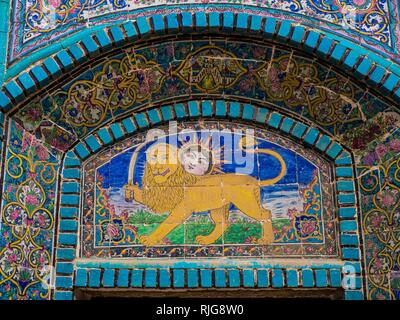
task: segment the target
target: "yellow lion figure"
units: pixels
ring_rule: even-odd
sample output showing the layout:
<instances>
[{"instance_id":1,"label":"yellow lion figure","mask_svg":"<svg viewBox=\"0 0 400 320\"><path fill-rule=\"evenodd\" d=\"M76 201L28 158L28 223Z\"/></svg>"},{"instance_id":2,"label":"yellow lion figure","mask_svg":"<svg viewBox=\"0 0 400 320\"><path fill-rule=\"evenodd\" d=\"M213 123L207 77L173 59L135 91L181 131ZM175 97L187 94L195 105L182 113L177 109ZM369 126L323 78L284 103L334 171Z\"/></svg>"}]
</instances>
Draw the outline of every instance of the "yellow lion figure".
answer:
<instances>
[{"instance_id":1,"label":"yellow lion figure","mask_svg":"<svg viewBox=\"0 0 400 320\"><path fill-rule=\"evenodd\" d=\"M231 204L235 205L239 210L248 216L262 223L262 237L258 240L260 244L268 244L274 241L271 216L271 211L262 207L260 196L260 187L275 184L286 174L286 165L283 159L277 152L266 149L245 150L247 152L268 154L273 156L280 162L281 168L279 175L274 178L260 181L251 176L233 173L219 174L208 174L197 176L187 172L179 161L169 161L168 159L177 159L178 149L170 144L157 143L147 151L147 157L141 189L132 183L134 167L139 149L132 156L129 173L129 181L125 188L125 197L126 201L134 200L148 207L155 213L159 214L169 212L168 217L149 235L140 237L140 242L148 246L161 245L165 237L173 230L180 225L195 212L210 211L210 216L215 225L213 231L207 235L200 235L196 237L196 243L203 245L212 244L223 235L229 224L228 220L229 208Z\"/></svg>"}]
</instances>

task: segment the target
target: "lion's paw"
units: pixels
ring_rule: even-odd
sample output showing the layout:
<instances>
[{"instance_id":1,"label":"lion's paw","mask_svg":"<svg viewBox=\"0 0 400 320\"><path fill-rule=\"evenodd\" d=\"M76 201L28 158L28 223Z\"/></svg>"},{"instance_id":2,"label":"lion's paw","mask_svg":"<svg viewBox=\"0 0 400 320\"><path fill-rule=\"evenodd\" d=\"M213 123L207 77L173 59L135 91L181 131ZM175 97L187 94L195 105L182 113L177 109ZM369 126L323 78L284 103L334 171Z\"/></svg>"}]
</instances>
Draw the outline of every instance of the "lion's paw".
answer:
<instances>
[{"instance_id":1,"label":"lion's paw","mask_svg":"<svg viewBox=\"0 0 400 320\"><path fill-rule=\"evenodd\" d=\"M206 245L210 244L214 242L212 238L211 240L208 236L204 236L200 235L196 237L196 242L201 245Z\"/></svg>"},{"instance_id":2,"label":"lion's paw","mask_svg":"<svg viewBox=\"0 0 400 320\"><path fill-rule=\"evenodd\" d=\"M139 240L140 242L141 243L147 246L153 246L159 243L158 239L156 239L150 236L140 236Z\"/></svg>"}]
</instances>

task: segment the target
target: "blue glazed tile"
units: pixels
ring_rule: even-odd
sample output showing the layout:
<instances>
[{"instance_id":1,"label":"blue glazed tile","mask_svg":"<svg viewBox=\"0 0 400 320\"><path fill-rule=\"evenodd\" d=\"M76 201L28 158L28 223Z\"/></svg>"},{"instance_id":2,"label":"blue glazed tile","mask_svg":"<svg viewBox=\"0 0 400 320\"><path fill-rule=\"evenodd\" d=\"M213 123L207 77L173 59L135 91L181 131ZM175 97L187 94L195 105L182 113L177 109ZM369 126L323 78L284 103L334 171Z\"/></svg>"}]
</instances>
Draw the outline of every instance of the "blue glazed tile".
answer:
<instances>
[{"instance_id":1,"label":"blue glazed tile","mask_svg":"<svg viewBox=\"0 0 400 320\"><path fill-rule=\"evenodd\" d=\"M60 211L60 217L63 218L76 218L78 215L78 208L76 207L61 207L59 213Z\"/></svg>"},{"instance_id":2,"label":"blue glazed tile","mask_svg":"<svg viewBox=\"0 0 400 320\"><path fill-rule=\"evenodd\" d=\"M349 259L358 260L360 257L360 253L358 248L350 248L344 247L346 248L342 248L342 257L345 259Z\"/></svg>"},{"instance_id":3,"label":"blue glazed tile","mask_svg":"<svg viewBox=\"0 0 400 320\"><path fill-rule=\"evenodd\" d=\"M125 41L125 37L120 27L118 26L114 26L109 29L109 32L115 45L118 46L124 43ZM124 24L123 26L126 31L127 31L128 37L128 38L132 39L133 37L137 36L137 34L136 30L131 30L134 29L134 28L132 24Z\"/></svg>"},{"instance_id":4,"label":"blue glazed tile","mask_svg":"<svg viewBox=\"0 0 400 320\"><path fill-rule=\"evenodd\" d=\"M287 286L290 287L298 287L299 285L298 277L298 273L297 270L292 270L288 269L286 274L287 280Z\"/></svg>"},{"instance_id":5,"label":"blue glazed tile","mask_svg":"<svg viewBox=\"0 0 400 320\"><path fill-rule=\"evenodd\" d=\"M207 18L205 12L196 12L195 15L195 26L197 31L203 30L206 28L207 24Z\"/></svg>"},{"instance_id":6,"label":"blue glazed tile","mask_svg":"<svg viewBox=\"0 0 400 320\"><path fill-rule=\"evenodd\" d=\"M226 274L224 269L216 269L214 273L215 279L215 286L218 287L226 287Z\"/></svg>"},{"instance_id":7,"label":"blue glazed tile","mask_svg":"<svg viewBox=\"0 0 400 320\"><path fill-rule=\"evenodd\" d=\"M142 288L143 286L143 270L139 269L135 269L130 273L132 273L131 278L131 287L137 287Z\"/></svg>"},{"instance_id":8,"label":"blue glazed tile","mask_svg":"<svg viewBox=\"0 0 400 320\"><path fill-rule=\"evenodd\" d=\"M327 136L325 135L320 136L320 137L315 145L316 145L316 148L322 151L325 151L332 140Z\"/></svg>"},{"instance_id":9,"label":"blue glazed tile","mask_svg":"<svg viewBox=\"0 0 400 320\"><path fill-rule=\"evenodd\" d=\"M75 182L63 182L61 188L61 192L64 193L79 193L80 189L80 187L79 183Z\"/></svg>"},{"instance_id":10,"label":"blue glazed tile","mask_svg":"<svg viewBox=\"0 0 400 320\"><path fill-rule=\"evenodd\" d=\"M239 32L246 32L248 27L249 15L245 13L239 12L237 15L236 26L236 30Z\"/></svg>"},{"instance_id":11,"label":"blue glazed tile","mask_svg":"<svg viewBox=\"0 0 400 320\"><path fill-rule=\"evenodd\" d=\"M56 270L57 274L65 274L69 275L73 273L74 269L74 265L72 263L66 262L58 262L56 265Z\"/></svg>"},{"instance_id":12,"label":"blue glazed tile","mask_svg":"<svg viewBox=\"0 0 400 320\"><path fill-rule=\"evenodd\" d=\"M351 167L339 167L334 171L336 171L336 175L339 177L352 177L353 171Z\"/></svg>"},{"instance_id":13,"label":"blue glazed tile","mask_svg":"<svg viewBox=\"0 0 400 320\"><path fill-rule=\"evenodd\" d=\"M89 271L89 287L100 287L100 283L101 271L100 269L93 269Z\"/></svg>"},{"instance_id":14,"label":"blue glazed tile","mask_svg":"<svg viewBox=\"0 0 400 320\"><path fill-rule=\"evenodd\" d=\"M291 129L294 124L294 121L292 119L288 118L284 118L283 122L282 123L280 129L281 127L281 130L287 133L289 133Z\"/></svg>"},{"instance_id":15,"label":"blue glazed tile","mask_svg":"<svg viewBox=\"0 0 400 320\"><path fill-rule=\"evenodd\" d=\"M280 25L277 35L277 37L283 41L286 41L289 37L291 32L292 26L292 25L291 21L285 20L283 20Z\"/></svg>"},{"instance_id":16,"label":"blue glazed tile","mask_svg":"<svg viewBox=\"0 0 400 320\"><path fill-rule=\"evenodd\" d=\"M69 289L73 287L72 277L62 276L57 276L56 279L56 287L59 288Z\"/></svg>"},{"instance_id":17,"label":"blue glazed tile","mask_svg":"<svg viewBox=\"0 0 400 320\"><path fill-rule=\"evenodd\" d=\"M166 288L171 286L170 271L167 269L160 269L159 274L159 282L160 288Z\"/></svg>"},{"instance_id":18,"label":"blue glazed tile","mask_svg":"<svg viewBox=\"0 0 400 320\"><path fill-rule=\"evenodd\" d=\"M220 14L217 12L210 12L208 16L209 16L209 26L210 30L214 31L218 31L220 27Z\"/></svg>"},{"instance_id":19,"label":"blue glazed tile","mask_svg":"<svg viewBox=\"0 0 400 320\"><path fill-rule=\"evenodd\" d=\"M104 287L114 287L115 285L115 269L105 269L103 275L102 283Z\"/></svg>"},{"instance_id":20,"label":"blue glazed tile","mask_svg":"<svg viewBox=\"0 0 400 320\"><path fill-rule=\"evenodd\" d=\"M254 287L255 285L254 270L252 269L244 269L243 272L243 286L246 287Z\"/></svg>"},{"instance_id":21,"label":"blue glazed tile","mask_svg":"<svg viewBox=\"0 0 400 320\"><path fill-rule=\"evenodd\" d=\"M185 106L181 103L177 104L174 105L175 114L178 119L182 119L182 118L186 117L186 113Z\"/></svg>"},{"instance_id":22,"label":"blue glazed tile","mask_svg":"<svg viewBox=\"0 0 400 320\"><path fill-rule=\"evenodd\" d=\"M304 142L305 142L310 145L314 145L319 135L319 130L315 128L310 128L304 138Z\"/></svg>"},{"instance_id":23,"label":"blue glazed tile","mask_svg":"<svg viewBox=\"0 0 400 320\"><path fill-rule=\"evenodd\" d=\"M135 27L134 27L133 23L129 21L121 25L124 30L128 41L132 41L136 39L138 36L138 34ZM122 42L123 40L119 35L116 40L115 36L112 31L112 28L110 28L110 30L114 40L114 42ZM116 33L118 34L118 30ZM122 36L123 38L123 35Z\"/></svg>"},{"instance_id":24,"label":"blue glazed tile","mask_svg":"<svg viewBox=\"0 0 400 320\"><path fill-rule=\"evenodd\" d=\"M110 125L110 129L112 133L112 134L116 140L118 140L124 137L125 135L119 123L114 123Z\"/></svg>"},{"instance_id":25,"label":"blue glazed tile","mask_svg":"<svg viewBox=\"0 0 400 320\"><path fill-rule=\"evenodd\" d=\"M355 189L354 182L352 181L339 181L336 183L337 189L339 192L348 191L354 191Z\"/></svg>"},{"instance_id":26,"label":"blue glazed tile","mask_svg":"<svg viewBox=\"0 0 400 320\"><path fill-rule=\"evenodd\" d=\"M154 30L156 34L161 34L165 33L165 25L164 20L162 15L156 14L151 17L153 24L153 30Z\"/></svg>"},{"instance_id":27,"label":"blue glazed tile","mask_svg":"<svg viewBox=\"0 0 400 320\"><path fill-rule=\"evenodd\" d=\"M188 104L189 115L192 117L196 117L200 116L200 112L198 103L196 102L198 101L189 101Z\"/></svg>"},{"instance_id":28,"label":"blue glazed tile","mask_svg":"<svg viewBox=\"0 0 400 320\"><path fill-rule=\"evenodd\" d=\"M58 244L62 245L66 245L75 246L77 243L77 235L74 233L60 233L59 236L58 240Z\"/></svg>"},{"instance_id":29,"label":"blue glazed tile","mask_svg":"<svg viewBox=\"0 0 400 320\"><path fill-rule=\"evenodd\" d=\"M216 116L219 117L225 117L227 114L226 106L226 102L224 101L219 100L217 101L216 102Z\"/></svg>"},{"instance_id":30,"label":"blue glazed tile","mask_svg":"<svg viewBox=\"0 0 400 320\"><path fill-rule=\"evenodd\" d=\"M57 251L57 259L64 260L74 260L76 255L76 250L71 248L58 248Z\"/></svg>"},{"instance_id":31,"label":"blue glazed tile","mask_svg":"<svg viewBox=\"0 0 400 320\"><path fill-rule=\"evenodd\" d=\"M194 269L189 269L187 272L187 286L190 288L197 288L199 285L199 277L198 270Z\"/></svg>"},{"instance_id":32,"label":"blue glazed tile","mask_svg":"<svg viewBox=\"0 0 400 320\"><path fill-rule=\"evenodd\" d=\"M250 24L250 31L258 33L261 29L262 20L262 16L258 15L251 15Z\"/></svg>"},{"instance_id":33,"label":"blue glazed tile","mask_svg":"<svg viewBox=\"0 0 400 320\"><path fill-rule=\"evenodd\" d=\"M293 129L292 131L292 135L300 139L303 135L307 128L307 126L301 123L297 123Z\"/></svg>"},{"instance_id":34,"label":"blue glazed tile","mask_svg":"<svg viewBox=\"0 0 400 320\"><path fill-rule=\"evenodd\" d=\"M201 287L205 288L209 288L212 287L212 270L207 269L203 269L199 271L201 272L200 273Z\"/></svg>"},{"instance_id":35,"label":"blue glazed tile","mask_svg":"<svg viewBox=\"0 0 400 320\"><path fill-rule=\"evenodd\" d=\"M274 36L277 22L277 20L278 19L274 18L267 17L266 20L264 28L264 32L265 34L268 38L272 38Z\"/></svg>"},{"instance_id":36,"label":"blue glazed tile","mask_svg":"<svg viewBox=\"0 0 400 320\"><path fill-rule=\"evenodd\" d=\"M45 60L43 65L52 76L52 77L56 77L60 75L61 75L61 69L60 67L54 59L50 57Z\"/></svg>"},{"instance_id":37,"label":"blue glazed tile","mask_svg":"<svg viewBox=\"0 0 400 320\"><path fill-rule=\"evenodd\" d=\"M238 269L237 269L228 270L229 287L239 287L240 285L240 273Z\"/></svg>"},{"instance_id":38,"label":"blue glazed tile","mask_svg":"<svg viewBox=\"0 0 400 320\"><path fill-rule=\"evenodd\" d=\"M65 179L80 179L80 170L78 169L68 169L64 168L62 172L64 180Z\"/></svg>"},{"instance_id":39,"label":"blue glazed tile","mask_svg":"<svg viewBox=\"0 0 400 320\"><path fill-rule=\"evenodd\" d=\"M327 56L331 49L333 44L333 40L328 38L324 37L321 41L318 47L317 53L320 57L324 58Z\"/></svg>"},{"instance_id":40,"label":"blue glazed tile","mask_svg":"<svg viewBox=\"0 0 400 320\"><path fill-rule=\"evenodd\" d=\"M11 107L11 101L6 94L2 91L0 91L0 108L7 110L7 109Z\"/></svg>"},{"instance_id":41,"label":"blue glazed tile","mask_svg":"<svg viewBox=\"0 0 400 320\"><path fill-rule=\"evenodd\" d=\"M81 45L85 47L86 51L92 56L96 55L99 51L99 47L93 39L92 37L88 36L82 39Z\"/></svg>"},{"instance_id":42,"label":"blue glazed tile","mask_svg":"<svg viewBox=\"0 0 400 320\"><path fill-rule=\"evenodd\" d=\"M144 273L144 284L146 288L155 288L157 285L157 270L155 269L146 269Z\"/></svg>"},{"instance_id":43,"label":"blue glazed tile","mask_svg":"<svg viewBox=\"0 0 400 320\"><path fill-rule=\"evenodd\" d=\"M61 204L64 205L70 205L77 206L79 205L79 201L80 199L79 195L63 194L61 196Z\"/></svg>"},{"instance_id":44,"label":"blue glazed tile","mask_svg":"<svg viewBox=\"0 0 400 320\"><path fill-rule=\"evenodd\" d=\"M129 277L130 271L127 269L120 269L118 274L117 281L117 286L121 288L125 288L129 286Z\"/></svg>"},{"instance_id":45,"label":"blue glazed tile","mask_svg":"<svg viewBox=\"0 0 400 320\"><path fill-rule=\"evenodd\" d=\"M305 39L304 46L305 50L312 51L316 48L320 37L320 33L314 31L310 31L307 36L306 41Z\"/></svg>"},{"instance_id":46,"label":"blue glazed tile","mask_svg":"<svg viewBox=\"0 0 400 320\"><path fill-rule=\"evenodd\" d=\"M341 232L357 231L357 222L354 220L345 220L340 222L340 228Z\"/></svg>"},{"instance_id":47,"label":"blue glazed tile","mask_svg":"<svg viewBox=\"0 0 400 320\"><path fill-rule=\"evenodd\" d=\"M326 152L328 156L332 158L333 159L335 159L343 149L340 145L335 142L332 143L332 144Z\"/></svg>"},{"instance_id":48,"label":"blue glazed tile","mask_svg":"<svg viewBox=\"0 0 400 320\"><path fill-rule=\"evenodd\" d=\"M356 198L354 193L349 193L351 194L339 194L338 196L338 200L339 204L355 204L355 202Z\"/></svg>"},{"instance_id":49,"label":"blue glazed tile","mask_svg":"<svg viewBox=\"0 0 400 320\"><path fill-rule=\"evenodd\" d=\"M358 65L354 74L355 74L355 76L361 79L365 78L368 74L372 66L372 65L371 61L367 58L365 57L362 62Z\"/></svg>"},{"instance_id":50,"label":"blue glazed tile","mask_svg":"<svg viewBox=\"0 0 400 320\"><path fill-rule=\"evenodd\" d=\"M333 269L331 270L330 271L330 283L331 287L341 287L341 271L339 270Z\"/></svg>"},{"instance_id":51,"label":"blue glazed tile","mask_svg":"<svg viewBox=\"0 0 400 320\"><path fill-rule=\"evenodd\" d=\"M360 290L346 290L345 293L345 299L348 300L363 300L364 298L363 292Z\"/></svg>"},{"instance_id":52,"label":"blue glazed tile","mask_svg":"<svg viewBox=\"0 0 400 320\"><path fill-rule=\"evenodd\" d=\"M145 37L149 35L151 29L149 24L146 18L144 17L139 17L136 21L137 26L141 37Z\"/></svg>"},{"instance_id":53,"label":"blue glazed tile","mask_svg":"<svg viewBox=\"0 0 400 320\"><path fill-rule=\"evenodd\" d=\"M22 73L18 78L18 79L22 85L25 90L30 93L34 92L36 88L35 82L34 81L28 73Z\"/></svg>"},{"instance_id":54,"label":"blue glazed tile","mask_svg":"<svg viewBox=\"0 0 400 320\"><path fill-rule=\"evenodd\" d=\"M90 154L90 152L85 145L81 142L75 147L75 151L81 159L83 159L87 158Z\"/></svg>"},{"instance_id":55,"label":"blue glazed tile","mask_svg":"<svg viewBox=\"0 0 400 320\"><path fill-rule=\"evenodd\" d=\"M239 118L240 116L240 103L236 102L230 102L229 105L229 115L233 118Z\"/></svg>"},{"instance_id":56,"label":"blue glazed tile","mask_svg":"<svg viewBox=\"0 0 400 320\"><path fill-rule=\"evenodd\" d=\"M149 126L149 125L148 121L146 117L143 113L139 113L134 116L137 123L140 128L145 128Z\"/></svg>"},{"instance_id":57,"label":"blue glazed tile","mask_svg":"<svg viewBox=\"0 0 400 320\"><path fill-rule=\"evenodd\" d=\"M284 282L283 273L281 269L273 269L272 272L271 283L272 281L272 286L276 288L280 288L284 286Z\"/></svg>"},{"instance_id":58,"label":"blue glazed tile","mask_svg":"<svg viewBox=\"0 0 400 320\"><path fill-rule=\"evenodd\" d=\"M342 245L354 245L358 246L359 245L358 236L354 234L341 234L340 237L340 241Z\"/></svg>"},{"instance_id":59,"label":"blue glazed tile","mask_svg":"<svg viewBox=\"0 0 400 320\"><path fill-rule=\"evenodd\" d=\"M181 12L182 24L183 31L189 31L193 28L193 24L192 13L190 12Z\"/></svg>"},{"instance_id":60,"label":"blue glazed tile","mask_svg":"<svg viewBox=\"0 0 400 320\"><path fill-rule=\"evenodd\" d=\"M46 85L49 81L48 75L42 66L38 65L36 66L35 66L31 69L31 73L36 80L41 86Z\"/></svg>"},{"instance_id":61,"label":"blue glazed tile","mask_svg":"<svg viewBox=\"0 0 400 320\"><path fill-rule=\"evenodd\" d=\"M77 221L73 220L65 220L63 219L60 221L59 230L62 232L77 231L78 227L78 225Z\"/></svg>"},{"instance_id":62,"label":"blue glazed tile","mask_svg":"<svg viewBox=\"0 0 400 320\"><path fill-rule=\"evenodd\" d=\"M315 270L315 274L316 286L319 287L327 287L328 284L327 279L328 281L327 276L328 278L327 270L321 269L317 270Z\"/></svg>"},{"instance_id":63,"label":"blue glazed tile","mask_svg":"<svg viewBox=\"0 0 400 320\"><path fill-rule=\"evenodd\" d=\"M234 26L234 16L233 12L224 12L223 15L223 28L225 31L230 30L232 30Z\"/></svg>"},{"instance_id":64,"label":"blue glazed tile","mask_svg":"<svg viewBox=\"0 0 400 320\"><path fill-rule=\"evenodd\" d=\"M166 17L167 25L167 29L168 27L169 32L174 32L178 30L179 26L177 14L168 14Z\"/></svg>"},{"instance_id":65,"label":"blue glazed tile","mask_svg":"<svg viewBox=\"0 0 400 320\"><path fill-rule=\"evenodd\" d=\"M266 120L269 113L269 110L268 110L264 108L257 108L256 121L261 123L265 123Z\"/></svg>"},{"instance_id":66,"label":"blue glazed tile","mask_svg":"<svg viewBox=\"0 0 400 320\"><path fill-rule=\"evenodd\" d=\"M161 119L160 114L159 114L157 109L152 109L154 110L150 110L147 112L148 116L149 119L152 124L157 124L161 122Z\"/></svg>"},{"instance_id":67,"label":"blue glazed tile","mask_svg":"<svg viewBox=\"0 0 400 320\"><path fill-rule=\"evenodd\" d=\"M260 289L261 288L265 287L264 288L269 286L269 277L268 270L262 269L258 269L257 272L257 285Z\"/></svg>"},{"instance_id":68,"label":"blue glazed tile","mask_svg":"<svg viewBox=\"0 0 400 320\"><path fill-rule=\"evenodd\" d=\"M123 125L126 132L128 133L132 133L136 131L136 127L134 123L131 118L127 118L123 120L122 121L122 125Z\"/></svg>"},{"instance_id":69,"label":"blue glazed tile","mask_svg":"<svg viewBox=\"0 0 400 320\"><path fill-rule=\"evenodd\" d=\"M58 289L55 293L54 298L56 300L73 300L73 295L72 291L58 291Z\"/></svg>"},{"instance_id":70,"label":"blue glazed tile","mask_svg":"<svg viewBox=\"0 0 400 320\"><path fill-rule=\"evenodd\" d=\"M211 117L213 114L213 110L211 101L202 101L201 106L202 111L202 115L205 117Z\"/></svg>"},{"instance_id":71,"label":"blue glazed tile","mask_svg":"<svg viewBox=\"0 0 400 320\"><path fill-rule=\"evenodd\" d=\"M78 268L76 272L75 279L75 286L80 287L86 287L88 282L88 273L86 269Z\"/></svg>"},{"instance_id":72,"label":"blue glazed tile","mask_svg":"<svg viewBox=\"0 0 400 320\"><path fill-rule=\"evenodd\" d=\"M80 44L74 44L70 46L69 45L68 50L73 58L77 63L81 63L87 60L88 60L88 58L85 53L83 49L78 45Z\"/></svg>"},{"instance_id":73,"label":"blue glazed tile","mask_svg":"<svg viewBox=\"0 0 400 320\"><path fill-rule=\"evenodd\" d=\"M93 152L95 152L101 148L101 146L97 139L96 139L92 134L85 139L85 141L89 147Z\"/></svg>"},{"instance_id":74,"label":"blue glazed tile","mask_svg":"<svg viewBox=\"0 0 400 320\"><path fill-rule=\"evenodd\" d=\"M161 114L163 118L164 121L168 121L174 118L173 115L172 110L172 106L165 106L161 107Z\"/></svg>"},{"instance_id":75,"label":"blue glazed tile","mask_svg":"<svg viewBox=\"0 0 400 320\"><path fill-rule=\"evenodd\" d=\"M313 270L309 269L305 269L303 270L302 271L302 286L305 287L313 287L314 285L314 279Z\"/></svg>"},{"instance_id":76,"label":"blue glazed tile","mask_svg":"<svg viewBox=\"0 0 400 320\"><path fill-rule=\"evenodd\" d=\"M177 288L183 288L185 285L185 270L181 269L173 269L173 286Z\"/></svg>"},{"instance_id":77,"label":"blue glazed tile","mask_svg":"<svg viewBox=\"0 0 400 320\"><path fill-rule=\"evenodd\" d=\"M346 47L338 43L337 43L334 48L330 57L330 61L331 59L333 63L339 63L343 57L347 49Z\"/></svg>"},{"instance_id":78,"label":"blue glazed tile","mask_svg":"<svg viewBox=\"0 0 400 320\"><path fill-rule=\"evenodd\" d=\"M66 50L62 50L55 56L61 64L64 69L68 69L72 67L73 67L73 61L71 57L67 52Z\"/></svg>"},{"instance_id":79,"label":"blue glazed tile","mask_svg":"<svg viewBox=\"0 0 400 320\"><path fill-rule=\"evenodd\" d=\"M243 108L242 118L246 120L253 120L254 112L254 108L253 106L248 104L245 104L244 103Z\"/></svg>"},{"instance_id":80,"label":"blue glazed tile","mask_svg":"<svg viewBox=\"0 0 400 320\"><path fill-rule=\"evenodd\" d=\"M268 119L268 124L272 127L277 129L279 126L282 119L282 115L278 114L279 113L272 112L269 121Z\"/></svg>"},{"instance_id":81,"label":"blue glazed tile","mask_svg":"<svg viewBox=\"0 0 400 320\"><path fill-rule=\"evenodd\" d=\"M104 145L105 144L110 144L112 142L112 138L110 134L106 128L101 128L97 133L98 137L100 138Z\"/></svg>"}]
</instances>

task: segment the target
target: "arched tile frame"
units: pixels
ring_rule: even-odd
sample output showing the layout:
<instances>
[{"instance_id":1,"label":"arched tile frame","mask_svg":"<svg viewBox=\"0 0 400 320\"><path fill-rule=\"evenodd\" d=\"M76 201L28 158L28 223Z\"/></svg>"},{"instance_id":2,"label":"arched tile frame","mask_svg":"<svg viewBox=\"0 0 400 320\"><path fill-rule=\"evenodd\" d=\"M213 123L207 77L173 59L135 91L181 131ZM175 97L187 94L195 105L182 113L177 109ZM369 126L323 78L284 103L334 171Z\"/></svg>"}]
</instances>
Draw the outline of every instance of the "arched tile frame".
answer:
<instances>
[{"instance_id":1,"label":"arched tile frame","mask_svg":"<svg viewBox=\"0 0 400 320\"><path fill-rule=\"evenodd\" d=\"M77 42L69 45L43 60L36 62L13 78L4 83L0 92L0 111L8 112L16 107L25 99L35 92L45 89L48 84L53 83L82 63L99 55L133 42L166 35L186 34L218 32L220 34L250 34L265 39L288 45L310 53L336 66L347 74L353 75L360 81L366 83L379 92L382 96L386 96L396 103L400 102L400 67L396 64L377 55L371 51L361 46L325 32L302 25L289 20L279 21L278 19L254 14L225 12L193 12L183 12L168 14L163 16L158 14L140 17L134 21L130 21L99 30Z\"/></svg>"},{"instance_id":2,"label":"arched tile frame","mask_svg":"<svg viewBox=\"0 0 400 320\"><path fill-rule=\"evenodd\" d=\"M345 299L364 299L364 286L362 282L362 263L355 179L352 155L337 142L317 128L272 110L250 104L221 100L191 100L190 107L188 102L165 105L141 112L101 128L88 136L65 155L63 162L58 220L58 234L56 238L56 275L54 299L63 300L73 299L73 287L106 288L207 288L211 287L224 288L244 287L249 288L334 288L341 287L346 266L352 266L356 272L355 289L345 289ZM305 258L303 263L291 264L263 262L259 260L247 263L222 260L217 267L213 264L181 261L159 264L153 262L133 263L129 260L123 262L98 260L86 261L77 259L79 220L81 168L84 161L115 141L122 140L140 130L145 130L171 120L184 120L198 118L224 118L258 124L286 135L307 147L312 148L332 161L335 171L336 196L338 211L341 260L324 260L307 262ZM239 105L240 112L236 113Z\"/></svg>"}]
</instances>

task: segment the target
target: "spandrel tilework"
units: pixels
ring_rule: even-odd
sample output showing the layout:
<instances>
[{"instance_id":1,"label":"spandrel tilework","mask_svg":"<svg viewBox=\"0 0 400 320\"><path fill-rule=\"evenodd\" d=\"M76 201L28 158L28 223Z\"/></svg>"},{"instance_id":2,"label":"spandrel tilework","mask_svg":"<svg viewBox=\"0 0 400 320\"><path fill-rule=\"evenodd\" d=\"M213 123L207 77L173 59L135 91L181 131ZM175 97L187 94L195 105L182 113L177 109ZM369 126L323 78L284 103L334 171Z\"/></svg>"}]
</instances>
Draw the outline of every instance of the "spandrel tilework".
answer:
<instances>
[{"instance_id":1,"label":"spandrel tilework","mask_svg":"<svg viewBox=\"0 0 400 320\"><path fill-rule=\"evenodd\" d=\"M387 105L378 98L366 97L365 90L325 65L320 64L311 59L303 57L290 50L281 49L277 47L230 40L226 41L216 40L211 42L200 41L177 41L168 43L167 48L162 44L157 44L147 47L131 48L88 70L84 71L76 78L52 94L44 96L41 100L30 103L18 112L16 117L24 128L61 151L67 150L77 139L83 137L111 119L127 113L134 108L138 109L151 103L159 103L168 99L180 99L188 95L212 95L216 97L225 95L271 103L282 109L289 108L294 112L313 121L334 135L338 135L344 144L351 146L356 144L363 132L355 128L361 125L366 114L372 117L377 113L386 109ZM371 109L371 104L378 107ZM363 104L357 104L360 99Z\"/></svg>"}]
</instances>

